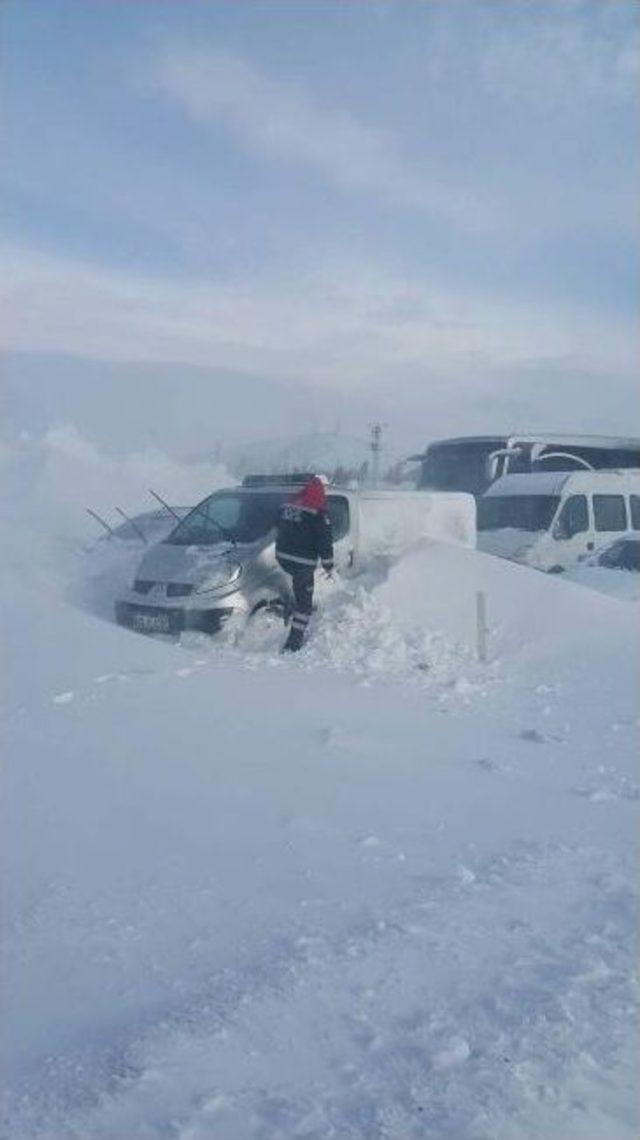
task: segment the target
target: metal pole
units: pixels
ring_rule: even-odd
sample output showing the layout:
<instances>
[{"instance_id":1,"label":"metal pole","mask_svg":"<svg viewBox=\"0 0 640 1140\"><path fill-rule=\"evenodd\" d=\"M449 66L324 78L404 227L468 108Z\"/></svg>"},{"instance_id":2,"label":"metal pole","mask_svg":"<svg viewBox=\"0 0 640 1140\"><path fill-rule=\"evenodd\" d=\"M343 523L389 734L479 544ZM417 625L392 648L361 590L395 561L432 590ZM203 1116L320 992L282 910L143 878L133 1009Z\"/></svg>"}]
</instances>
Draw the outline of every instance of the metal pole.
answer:
<instances>
[{"instance_id":1,"label":"metal pole","mask_svg":"<svg viewBox=\"0 0 640 1140\"><path fill-rule=\"evenodd\" d=\"M149 488L149 492L179 523L181 520L181 518L173 508L153 490Z\"/></svg>"},{"instance_id":2,"label":"metal pole","mask_svg":"<svg viewBox=\"0 0 640 1140\"><path fill-rule=\"evenodd\" d=\"M487 639L488 635L487 618L486 595L484 591L478 591L476 594L476 616L477 638L477 654L479 662L486 662L487 658Z\"/></svg>"},{"instance_id":3,"label":"metal pole","mask_svg":"<svg viewBox=\"0 0 640 1140\"><path fill-rule=\"evenodd\" d=\"M125 512L118 507L114 508L127 522L137 534L141 537L142 540L146 545L147 541L143 531L137 526L135 522L126 515Z\"/></svg>"},{"instance_id":4,"label":"metal pole","mask_svg":"<svg viewBox=\"0 0 640 1140\"><path fill-rule=\"evenodd\" d=\"M86 508L87 513L97 521L109 534L109 535L113 536L115 532L96 512L89 508Z\"/></svg>"},{"instance_id":5,"label":"metal pole","mask_svg":"<svg viewBox=\"0 0 640 1140\"><path fill-rule=\"evenodd\" d=\"M376 489L379 479L379 465L381 446L382 425L376 422L371 429L371 438L370 449L372 453L372 486Z\"/></svg>"}]
</instances>

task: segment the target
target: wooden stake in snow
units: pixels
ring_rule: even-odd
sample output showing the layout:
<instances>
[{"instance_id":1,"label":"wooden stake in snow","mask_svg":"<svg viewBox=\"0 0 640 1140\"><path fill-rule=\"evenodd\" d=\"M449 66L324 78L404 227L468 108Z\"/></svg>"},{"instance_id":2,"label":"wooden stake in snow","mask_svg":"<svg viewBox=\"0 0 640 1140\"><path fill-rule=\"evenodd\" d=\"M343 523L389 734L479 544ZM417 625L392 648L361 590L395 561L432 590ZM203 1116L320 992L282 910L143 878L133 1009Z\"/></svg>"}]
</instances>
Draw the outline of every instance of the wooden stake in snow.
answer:
<instances>
[{"instance_id":1,"label":"wooden stake in snow","mask_svg":"<svg viewBox=\"0 0 640 1140\"><path fill-rule=\"evenodd\" d=\"M487 611L486 604L486 595L484 591L478 591L476 595L477 646L477 654L479 662L486 662L487 658L487 642L488 630L486 616Z\"/></svg>"}]
</instances>

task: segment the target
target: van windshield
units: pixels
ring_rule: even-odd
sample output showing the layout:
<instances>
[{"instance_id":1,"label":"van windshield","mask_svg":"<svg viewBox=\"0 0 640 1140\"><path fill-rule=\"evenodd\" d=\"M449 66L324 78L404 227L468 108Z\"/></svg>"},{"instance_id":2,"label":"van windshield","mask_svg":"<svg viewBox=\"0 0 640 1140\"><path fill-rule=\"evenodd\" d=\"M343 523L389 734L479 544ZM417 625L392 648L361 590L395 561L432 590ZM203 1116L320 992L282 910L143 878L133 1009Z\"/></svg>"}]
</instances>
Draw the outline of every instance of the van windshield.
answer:
<instances>
[{"instance_id":1,"label":"van windshield","mask_svg":"<svg viewBox=\"0 0 640 1140\"><path fill-rule=\"evenodd\" d=\"M542 531L548 529L560 502L560 497L556 495L491 495L481 498L478 504L477 525L479 530L492 530L508 528L530 531Z\"/></svg>"},{"instance_id":2,"label":"van windshield","mask_svg":"<svg viewBox=\"0 0 640 1140\"><path fill-rule=\"evenodd\" d=\"M212 545L226 540L244 544L256 541L264 537L275 527L279 508L287 496L288 492L254 492L222 491L215 493L198 505L178 524L164 542L173 545Z\"/></svg>"}]
</instances>

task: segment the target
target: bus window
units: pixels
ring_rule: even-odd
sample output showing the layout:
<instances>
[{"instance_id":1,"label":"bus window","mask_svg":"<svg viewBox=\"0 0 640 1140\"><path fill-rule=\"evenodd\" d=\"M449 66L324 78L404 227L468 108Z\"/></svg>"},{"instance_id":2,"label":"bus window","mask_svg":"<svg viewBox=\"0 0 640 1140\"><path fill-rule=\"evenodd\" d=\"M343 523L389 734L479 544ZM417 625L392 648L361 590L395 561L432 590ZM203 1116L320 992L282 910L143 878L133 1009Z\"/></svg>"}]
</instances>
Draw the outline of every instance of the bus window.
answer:
<instances>
[{"instance_id":1,"label":"bus window","mask_svg":"<svg viewBox=\"0 0 640 1140\"><path fill-rule=\"evenodd\" d=\"M473 441L458 443L446 443L430 445L421 464L418 488L445 491L465 491L478 495L482 494L491 481L488 471L488 463L491 453L505 445L506 440L492 439L487 441Z\"/></svg>"}]
</instances>

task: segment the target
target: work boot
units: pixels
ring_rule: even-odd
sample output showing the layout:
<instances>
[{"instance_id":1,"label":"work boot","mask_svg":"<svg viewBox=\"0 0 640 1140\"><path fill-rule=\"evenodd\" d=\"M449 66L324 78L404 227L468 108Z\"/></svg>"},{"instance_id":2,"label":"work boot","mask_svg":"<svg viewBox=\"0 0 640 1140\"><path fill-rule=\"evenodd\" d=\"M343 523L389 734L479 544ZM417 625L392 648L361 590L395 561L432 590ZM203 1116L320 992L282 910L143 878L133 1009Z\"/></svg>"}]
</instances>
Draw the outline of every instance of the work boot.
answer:
<instances>
[{"instance_id":1,"label":"work boot","mask_svg":"<svg viewBox=\"0 0 640 1140\"><path fill-rule=\"evenodd\" d=\"M288 637L283 647L283 652L296 652L300 650L302 646L304 638L304 634L303 630L292 626L289 631Z\"/></svg>"}]
</instances>

